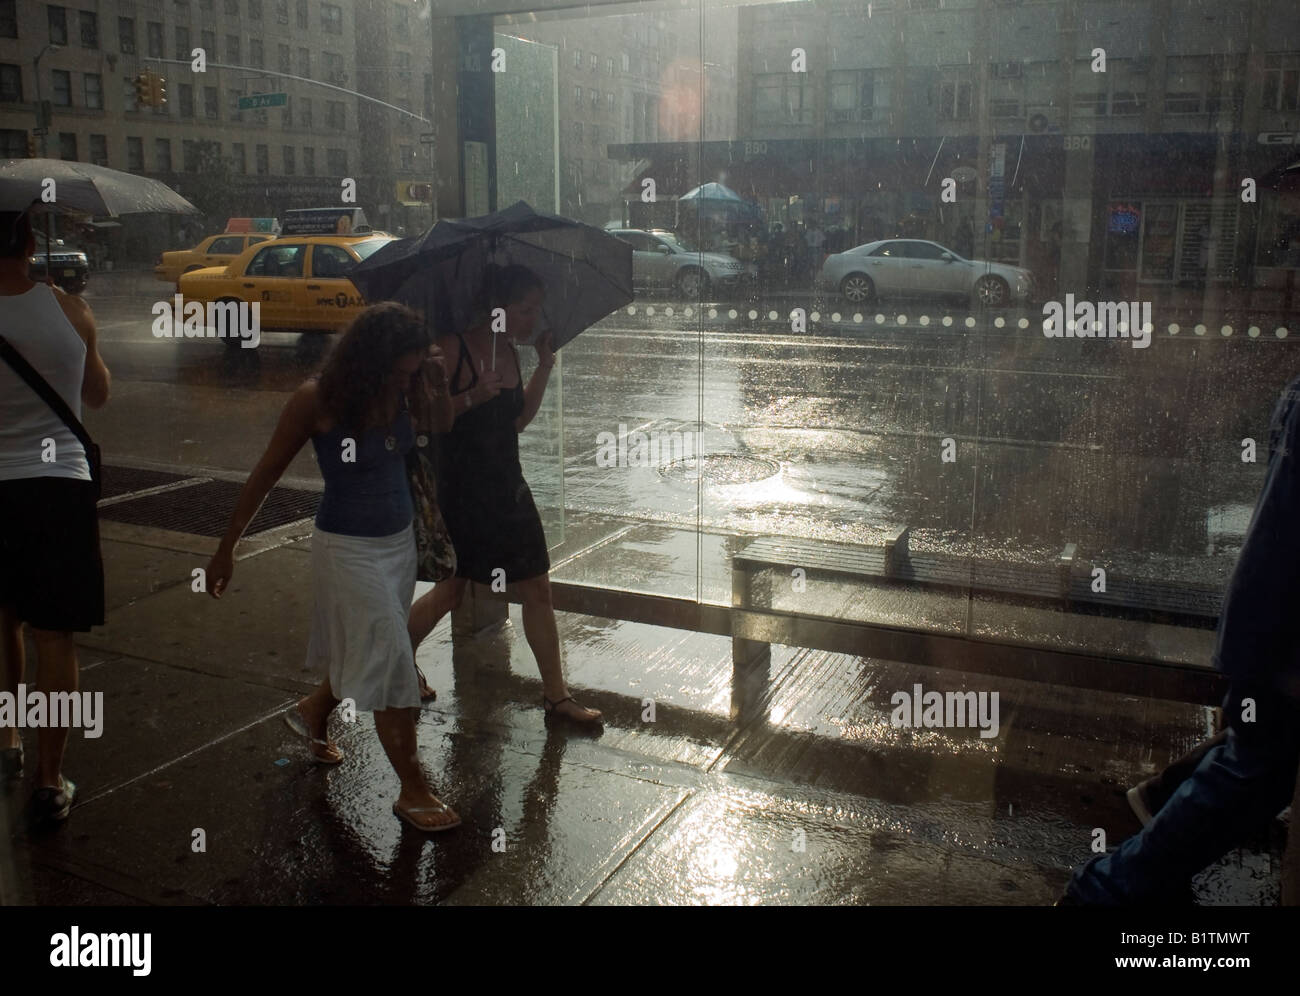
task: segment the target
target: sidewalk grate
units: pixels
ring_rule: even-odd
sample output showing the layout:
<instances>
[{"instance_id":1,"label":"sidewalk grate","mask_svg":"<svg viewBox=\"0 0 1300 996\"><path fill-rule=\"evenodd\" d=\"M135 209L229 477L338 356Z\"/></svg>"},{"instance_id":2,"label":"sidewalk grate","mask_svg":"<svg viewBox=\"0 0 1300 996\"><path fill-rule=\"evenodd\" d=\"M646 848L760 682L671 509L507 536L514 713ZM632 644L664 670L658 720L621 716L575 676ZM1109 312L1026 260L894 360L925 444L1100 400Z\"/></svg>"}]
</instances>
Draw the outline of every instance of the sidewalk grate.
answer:
<instances>
[{"instance_id":1,"label":"sidewalk grate","mask_svg":"<svg viewBox=\"0 0 1300 996\"><path fill-rule=\"evenodd\" d=\"M121 523L144 526L215 538L224 534L242 486L241 482L213 480L114 504L100 510L100 519ZM273 489L244 534L247 537L285 524L314 516L320 499L320 493L279 487Z\"/></svg>"},{"instance_id":2,"label":"sidewalk grate","mask_svg":"<svg viewBox=\"0 0 1300 996\"><path fill-rule=\"evenodd\" d=\"M104 465L102 469L102 487L101 500L115 498L132 492L141 491L174 483L185 479L187 475L164 471Z\"/></svg>"}]
</instances>

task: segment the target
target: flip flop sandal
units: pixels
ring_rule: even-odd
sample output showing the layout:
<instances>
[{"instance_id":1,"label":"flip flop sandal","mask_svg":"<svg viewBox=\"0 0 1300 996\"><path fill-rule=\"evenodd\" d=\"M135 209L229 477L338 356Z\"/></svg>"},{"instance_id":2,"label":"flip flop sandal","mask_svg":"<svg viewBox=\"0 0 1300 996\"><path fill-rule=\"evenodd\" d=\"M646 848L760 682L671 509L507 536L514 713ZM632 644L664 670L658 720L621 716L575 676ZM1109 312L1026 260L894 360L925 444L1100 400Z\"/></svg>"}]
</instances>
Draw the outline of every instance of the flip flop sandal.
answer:
<instances>
[{"instance_id":1,"label":"flip flop sandal","mask_svg":"<svg viewBox=\"0 0 1300 996\"><path fill-rule=\"evenodd\" d=\"M287 726L295 733L309 741L312 757L322 764L335 765L342 763L346 756L341 749L325 740L312 737L306 721L295 704L283 714ZM317 748L332 750L337 754L337 759L321 756Z\"/></svg>"},{"instance_id":2,"label":"flip flop sandal","mask_svg":"<svg viewBox=\"0 0 1300 996\"><path fill-rule=\"evenodd\" d=\"M594 726L603 725L603 716L598 713L595 719L583 719L558 711L558 707L565 702L574 702L575 706L582 708L576 701L573 696L567 696L554 702L543 696L544 711L546 719L563 719L584 726Z\"/></svg>"},{"instance_id":3,"label":"flip flop sandal","mask_svg":"<svg viewBox=\"0 0 1300 996\"><path fill-rule=\"evenodd\" d=\"M401 820L416 829L425 832L438 832L452 829L462 826L462 821L458 818L453 822L431 826L423 825L413 818L413 814L429 813L440 814L451 812L451 808L444 803L434 806L413 807L408 809L404 809L393 803L393 812Z\"/></svg>"},{"instance_id":4,"label":"flip flop sandal","mask_svg":"<svg viewBox=\"0 0 1300 996\"><path fill-rule=\"evenodd\" d=\"M417 666L416 669L418 677L417 682L421 688L428 688L428 694L420 693L421 702L435 701L437 697L437 691L429 687L423 674Z\"/></svg>"}]
</instances>

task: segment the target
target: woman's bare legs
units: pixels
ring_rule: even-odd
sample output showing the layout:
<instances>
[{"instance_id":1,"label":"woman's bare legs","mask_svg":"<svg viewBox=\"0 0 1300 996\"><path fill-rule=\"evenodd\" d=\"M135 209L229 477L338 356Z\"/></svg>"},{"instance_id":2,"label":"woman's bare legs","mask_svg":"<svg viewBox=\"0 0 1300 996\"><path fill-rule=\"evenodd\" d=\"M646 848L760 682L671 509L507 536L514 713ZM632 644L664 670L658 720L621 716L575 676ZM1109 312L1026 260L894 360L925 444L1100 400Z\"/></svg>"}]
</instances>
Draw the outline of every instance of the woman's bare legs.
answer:
<instances>
[{"instance_id":1,"label":"woman's bare legs","mask_svg":"<svg viewBox=\"0 0 1300 996\"><path fill-rule=\"evenodd\" d=\"M309 695L297 702L297 709L306 722L313 740L328 741L328 718L340 701L334 696L327 678ZM312 753L320 759L329 763L336 763L343 758L338 748L333 743L321 744L313 742L310 746Z\"/></svg>"},{"instance_id":2,"label":"woman's bare legs","mask_svg":"<svg viewBox=\"0 0 1300 996\"><path fill-rule=\"evenodd\" d=\"M446 614L456 609L461 604L468 579L453 577L436 583L432 589L413 603L408 616L408 634L411 641L413 658L420 645ZM416 670L419 677L421 699L432 697L433 693L417 665Z\"/></svg>"},{"instance_id":3,"label":"woman's bare legs","mask_svg":"<svg viewBox=\"0 0 1300 996\"><path fill-rule=\"evenodd\" d=\"M415 718L417 710L405 707L374 711L375 726L380 740L402 786L396 805L408 813L409 817L426 830L459 822L459 815L435 796L425 778L418 759ZM425 812L412 812L421 809Z\"/></svg>"},{"instance_id":4,"label":"woman's bare legs","mask_svg":"<svg viewBox=\"0 0 1300 996\"><path fill-rule=\"evenodd\" d=\"M557 626L555 618L548 575L543 575L515 583L522 602L522 615L526 639L535 656L542 679L544 696L554 703L569 697L563 674ZM592 723L600 721L602 717L599 711L585 708L570 700L554 708L556 712L578 721Z\"/></svg>"}]
</instances>

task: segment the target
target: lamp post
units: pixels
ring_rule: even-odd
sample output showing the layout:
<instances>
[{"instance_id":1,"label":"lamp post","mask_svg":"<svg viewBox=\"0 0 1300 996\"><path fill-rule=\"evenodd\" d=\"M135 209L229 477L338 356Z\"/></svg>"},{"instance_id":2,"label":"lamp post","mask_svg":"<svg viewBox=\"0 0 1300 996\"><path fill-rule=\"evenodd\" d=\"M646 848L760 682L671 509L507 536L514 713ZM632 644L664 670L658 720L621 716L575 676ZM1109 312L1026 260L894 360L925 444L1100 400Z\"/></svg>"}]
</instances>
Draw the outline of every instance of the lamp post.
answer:
<instances>
[{"instance_id":1,"label":"lamp post","mask_svg":"<svg viewBox=\"0 0 1300 996\"><path fill-rule=\"evenodd\" d=\"M49 43L33 59L36 94L36 110L37 130L40 140L41 158L48 158L48 136L50 117L46 113L41 93L40 61L48 52L60 50L63 46ZM51 279L51 247L53 239L53 211L46 210L46 280Z\"/></svg>"}]
</instances>

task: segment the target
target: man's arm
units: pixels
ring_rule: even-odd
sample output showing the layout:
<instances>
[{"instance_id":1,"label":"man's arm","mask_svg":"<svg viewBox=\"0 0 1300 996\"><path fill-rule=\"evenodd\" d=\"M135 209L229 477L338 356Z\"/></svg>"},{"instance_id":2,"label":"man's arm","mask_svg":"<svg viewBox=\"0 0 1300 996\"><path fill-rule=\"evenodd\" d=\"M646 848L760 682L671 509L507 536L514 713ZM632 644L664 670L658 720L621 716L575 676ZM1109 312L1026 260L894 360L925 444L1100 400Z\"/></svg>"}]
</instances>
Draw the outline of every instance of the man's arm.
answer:
<instances>
[{"instance_id":1,"label":"man's arm","mask_svg":"<svg viewBox=\"0 0 1300 996\"><path fill-rule=\"evenodd\" d=\"M86 354L81 393L83 403L92 408L99 408L106 403L110 395L111 375L97 348L97 331L92 311L83 299L54 287L54 292L65 315L85 344Z\"/></svg>"}]
</instances>

